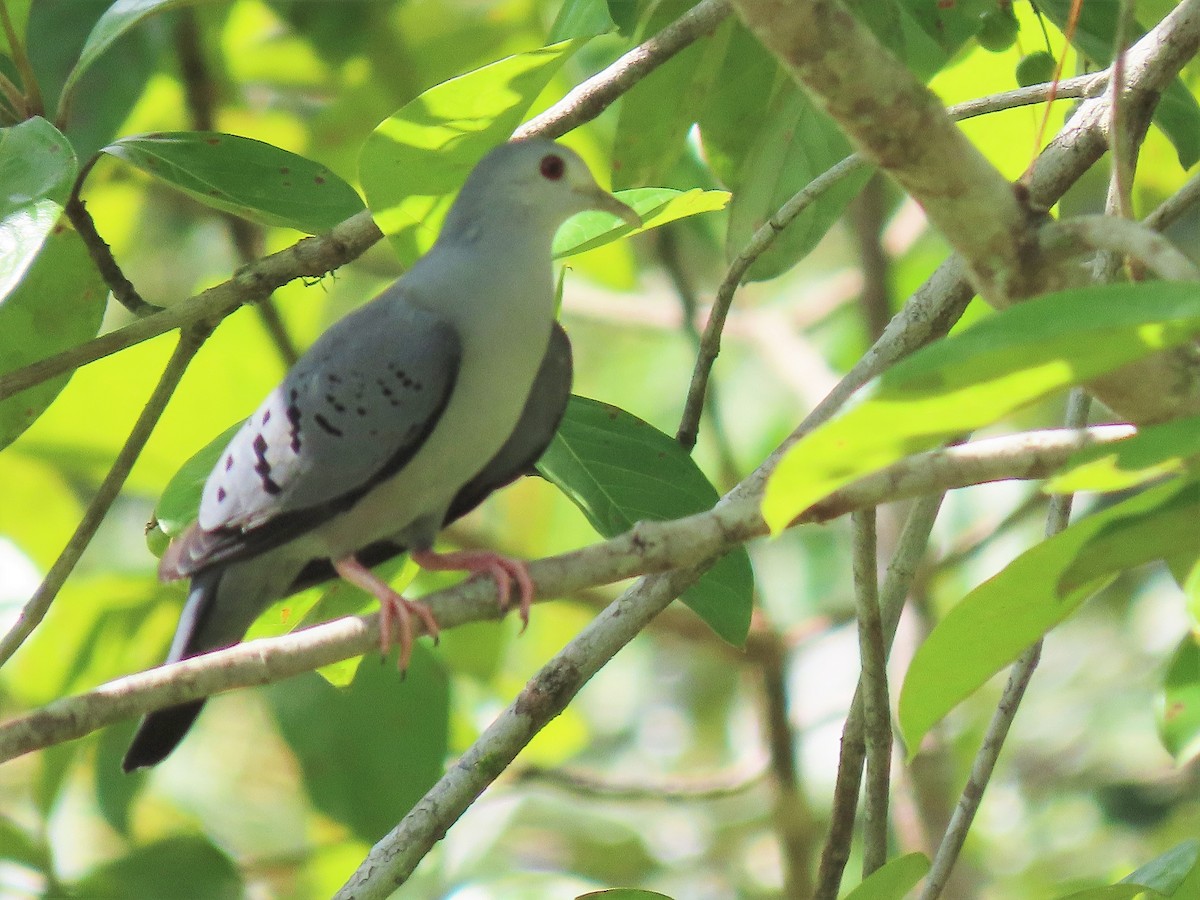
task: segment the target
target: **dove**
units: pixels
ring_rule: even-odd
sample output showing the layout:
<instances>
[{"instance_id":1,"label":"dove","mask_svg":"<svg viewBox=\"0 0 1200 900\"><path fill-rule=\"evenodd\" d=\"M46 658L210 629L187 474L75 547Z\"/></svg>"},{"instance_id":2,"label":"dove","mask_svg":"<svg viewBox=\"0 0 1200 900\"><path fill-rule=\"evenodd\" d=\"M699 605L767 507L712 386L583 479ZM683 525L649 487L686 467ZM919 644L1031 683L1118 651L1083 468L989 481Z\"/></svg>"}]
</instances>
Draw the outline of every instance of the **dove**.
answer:
<instances>
[{"instance_id":1,"label":"dove","mask_svg":"<svg viewBox=\"0 0 1200 900\"><path fill-rule=\"evenodd\" d=\"M275 601L302 588L339 576L379 599L382 649L398 642L400 668L406 667L413 641L412 615L436 638L439 626L427 606L401 597L369 568L405 550L421 568L486 574L495 580L501 609L507 609L515 585L522 622L527 622L534 589L524 563L486 550L434 553L433 542L442 527L478 506L489 494L529 471L551 440L566 408L572 377L571 344L557 322L551 246L558 228L575 213L597 208L640 226L636 212L599 187L582 159L561 144L538 138L501 144L475 165L450 209L435 244L402 278L323 333L231 439L204 484L197 520L167 548L158 571L163 580L191 578L191 586L166 661L173 662L238 643L256 617ZM149 713L140 724L122 763L125 772L159 763L182 741L205 703L199 700Z\"/></svg>"}]
</instances>

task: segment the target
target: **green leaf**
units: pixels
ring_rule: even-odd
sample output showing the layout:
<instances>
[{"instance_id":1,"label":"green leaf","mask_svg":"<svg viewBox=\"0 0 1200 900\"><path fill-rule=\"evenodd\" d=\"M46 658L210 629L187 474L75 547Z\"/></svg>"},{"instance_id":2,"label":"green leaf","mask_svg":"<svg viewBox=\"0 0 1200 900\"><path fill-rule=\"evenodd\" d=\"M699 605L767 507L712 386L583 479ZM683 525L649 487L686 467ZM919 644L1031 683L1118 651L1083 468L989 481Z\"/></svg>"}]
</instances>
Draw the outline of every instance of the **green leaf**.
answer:
<instances>
[{"instance_id":1,"label":"green leaf","mask_svg":"<svg viewBox=\"0 0 1200 900\"><path fill-rule=\"evenodd\" d=\"M785 78L775 57L740 23L735 23L729 41L724 61L700 112L699 123L706 160L721 183L732 185L738 183L738 174L746 164L746 158L764 128L770 127L769 108L778 84Z\"/></svg>"},{"instance_id":2,"label":"green leaf","mask_svg":"<svg viewBox=\"0 0 1200 900\"><path fill-rule=\"evenodd\" d=\"M726 253L732 260L745 246L753 235L783 204L815 178L852 153L853 148L828 116L818 110L796 85L789 83L776 97L767 115L767 126L760 129L735 179L728 184L734 194L730 206ZM818 197L779 234L769 249L750 267L745 280L771 279L789 270L816 246L870 177L870 170L862 170L841 180Z\"/></svg>"},{"instance_id":3,"label":"green leaf","mask_svg":"<svg viewBox=\"0 0 1200 900\"><path fill-rule=\"evenodd\" d=\"M1190 839L1183 842L1147 863L1123 879L1121 883L1129 883L1141 886L1167 896L1173 896L1183 882L1195 869L1200 856L1200 841Z\"/></svg>"},{"instance_id":4,"label":"green leaf","mask_svg":"<svg viewBox=\"0 0 1200 900\"><path fill-rule=\"evenodd\" d=\"M204 484L215 466L221 454L243 423L239 421L222 432L187 460L171 478L160 497L154 512L153 527L147 531L147 538L152 550L157 546L165 547L162 537L169 539L178 537L197 517Z\"/></svg>"},{"instance_id":5,"label":"green leaf","mask_svg":"<svg viewBox=\"0 0 1200 900\"><path fill-rule=\"evenodd\" d=\"M101 151L121 159L210 207L266 225L288 227L312 234L326 231L365 208L355 189L324 167L295 153L249 138L210 132L165 132L122 138Z\"/></svg>"},{"instance_id":6,"label":"green leaf","mask_svg":"<svg viewBox=\"0 0 1200 900\"><path fill-rule=\"evenodd\" d=\"M1086 381L1156 351L1186 342L1200 329L1200 298L1193 284L1146 283L1087 287L1044 296L1007 309L910 356L881 377L875 396L805 437L788 451L768 482L762 512L773 531L778 531L815 502L853 480L883 468L909 454L926 450L962 433L972 431L1053 392Z\"/></svg>"},{"instance_id":7,"label":"green leaf","mask_svg":"<svg viewBox=\"0 0 1200 900\"><path fill-rule=\"evenodd\" d=\"M122 772L121 761L132 739L138 723L136 719L127 719L102 730L97 743L94 772L97 805L106 822L120 834L130 836L130 815L134 802L144 786L148 773L143 770L131 773Z\"/></svg>"},{"instance_id":8,"label":"green leaf","mask_svg":"<svg viewBox=\"0 0 1200 900\"><path fill-rule=\"evenodd\" d=\"M574 900L673 900L669 896L655 891L629 888L616 888L591 892L577 896Z\"/></svg>"},{"instance_id":9,"label":"green leaf","mask_svg":"<svg viewBox=\"0 0 1200 900\"><path fill-rule=\"evenodd\" d=\"M1188 169L1200 159L1200 104L1181 79L1175 78L1165 91L1154 113L1153 120L1165 133L1175 148L1182 168ZM1120 4L1115 2L1090 2L1079 4L1078 17L1070 42L1083 54L1092 60L1106 66L1112 62ZM1045 0L1037 6L1058 28L1064 29L1073 7L1072 0ZM1131 44L1143 36L1147 29L1137 20L1128 23L1127 37Z\"/></svg>"},{"instance_id":10,"label":"green leaf","mask_svg":"<svg viewBox=\"0 0 1200 900\"><path fill-rule=\"evenodd\" d=\"M283 734L298 758L309 796L320 811L349 827L360 839L373 843L389 830L442 775L448 744L450 694L447 679L429 651L417 644L406 676L399 674L392 659L364 661L349 688L334 688L312 672L268 687L266 693Z\"/></svg>"},{"instance_id":11,"label":"green leaf","mask_svg":"<svg viewBox=\"0 0 1200 900\"><path fill-rule=\"evenodd\" d=\"M1141 427L1137 434L1112 445L1090 447L1073 455L1066 468L1050 480L1045 488L1048 492L1071 493L1082 491L1116 491L1128 489L1161 477L1184 472L1193 458L1200 456L1200 417L1191 417L1157 425Z\"/></svg>"},{"instance_id":12,"label":"green leaf","mask_svg":"<svg viewBox=\"0 0 1200 900\"><path fill-rule=\"evenodd\" d=\"M0 813L0 860L15 862L40 872L48 872L53 865L48 847L41 843L36 835L15 822L6 815Z\"/></svg>"},{"instance_id":13,"label":"green leaf","mask_svg":"<svg viewBox=\"0 0 1200 900\"><path fill-rule=\"evenodd\" d=\"M630 529L639 520L668 520L708 510L720 499L715 489L678 442L625 411L591 399L573 396L560 430L537 465L539 472L562 490L603 537L613 537ZM738 548L724 557L680 598L726 641L741 646L748 632L753 595L753 575L745 548Z\"/></svg>"},{"instance_id":14,"label":"green leaf","mask_svg":"<svg viewBox=\"0 0 1200 900\"><path fill-rule=\"evenodd\" d=\"M101 323L106 303L107 289L94 267L80 238L68 226L60 224L49 235L21 280L6 297L0 297L0 375L73 346L95 336ZM58 395L71 376L67 374L27 389L0 402L0 448L6 446L26 429Z\"/></svg>"},{"instance_id":15,"label":"green leaf","mask_svg":"<svg viewBox=\"0 0 1200 900\"><path fill-rule=\"evenodd\" d=\"M180 6L205 2L213 2L213 0L116 0L101 17L91 31L73 68L66 78L62 91L59 109L60 117L64 117L70 108L71 98L80 77L120 37L149 16Z\"/></svg>"},{"instance_id":16,"label":"green leaf","mask_svg":"<svg viewBox=\"0 0 1200 900\"><path fill-rule=\"evenodd\" d=\"M600 211L587 211L573 216L557 233L553 247L554 258L564 258L596 248L621 238L653 229L683 218L724 208L731 196L725 191L695 189L683 191L666 188L642 188L619 192L615 196L633 208L642 217L643 225L635 229L615 215Z\"/></svg>"},{"instance_id":17,"label":"green leaf","mask_svg":"<svg viewBox=\"0 0 1200 900\"><path fill-rule=\"evenodd\" d=\"M1085 889L1063 896L1058 900L1131 900L1146 893L1146 889L1139 885L1123 884L1116 884Z\"/></svg>"},{"instance_id":18,"label":"green leaf","mask_svg":"<svg viewBox=\"0 0 1200 900\"><path fill-rule=\"evenodd\" d=\"M953 3L931 3L926 0L900 0L899 29L877 34L883 43L908 65L922 80L928 80L949 62L967 41L977 34L981 26L980 13L996 7L995 0L959 0Z\"/></svg>"},{"instance_id":19,"label":"green leaf","mask_svg":"<svg viewBox=\"0 0 1200 900\"><path fill-rule=\"evenodd\" d=\"M0 213L0 304L25 274L60 215L77 170L76 158L69 142L53 125L43 118L35 117L0 131Z\"/></svg>"},{"instance_id":20,"label":"green leaf","mask_svg":"<svg viewBox=\"0 0 1200 900\"><path fill-rule=\"evenodd\" d=\"M379 125L364 144L359 157L359 177L373 216L406 266L416 261L431 245L451 201L475 164L493 147L506 140L567 58L586 42L578 38L511 56L430 88Z\"/></svg>"},{"instance_id":21,"label":"green leaf","mask_svg":"<svg viewBox=\"0 0 1200 900\"><path fill-rule=\"evenodd\" d=\"M731 33L732 23L727 21L719 26L711 36L691 44L638 82L622 97L613 149L613 185L618 188L662 183L683 154L691 127L697 121L702 104L715 83ZM638 40L644 40L675 20L694 5L694 0L664 0L656 5L647 21L640 27Z\"/></svg>"},{"instance_id":22,"label":"green leaf","mask_svg":"<svg viewBox=\"0 0 1200 900\"><path fill-rule=\"evenodd\" d=\"M911 853L890 860L849 893L843 900L902 900L929 870L930 862L923 853Z\"/></svg>"},{"instance_id":23,"label":"green leaf","mask_svg":"<svg viewBox=\"0 0 1200 900\"><path fill-rule=\"evenodd\" d=\"M970 592L935 628L914 656L898 699L901 732L908 746L915 749L929 729L955 706L1019 656L1031 644L1070 615L1118 569L1157 559L1183 545L1200 548L1200 533L1185 524L1200 516L1200 483L1174 481L1153 488L1076 523L1020 555L1002 571ZM1127 541L1131 547L1115 552L1113 539Z\"/></svg>"},{"instance_id":24,"label":"green leaf","mask_svg":"<svg viewBox=\"0 0 1200 900\"><path fill-rule=\"evenodd\" d=\"M19 39L24 40L27 22L29 17L32 0L4 0L8 16ZM0 27L0 54L12 57L12 49L5 30Z\"/></svg>"},{"instance_id":25,"label":"green leaf","mask_svg":"<svg viewBox=\"0 0 1200 900\"><path fill-rule=\"evenodd\" d=\"M162 897L164 888L169 885L171 900L235 900L242 897L244 887L236 865L228 856L205 838L197 835L188 835L168 838L133 850L127 855L97 868L73 885L72 896L100 898Z\"/></svg>"},{"instance_id":26,"label":"green leaf","mask_svg":"<svg viewBox=\"0 0 1200 900\"><path fill-rule=\"evenodd\" d=\"M1195 757L1200 750L1200 645L1195 634L1189 634L1180 643L1164 675L1162 689L1156 708L1156 717L1159 735L1164 748L1174 757L1177 764L1181 765Z\"/></svg>"},{"instance_id":27,"label":"green leaf","mask_svg":"<svg viewBox=\"0 0 1200 900\"><path fill-rule=\"evenodd\" d=\"M589 38L612 31L617 27L604 0L566 0L561 7L550 30L548 40L552 44L574 38Z\"/></svg>"}]
</instances>

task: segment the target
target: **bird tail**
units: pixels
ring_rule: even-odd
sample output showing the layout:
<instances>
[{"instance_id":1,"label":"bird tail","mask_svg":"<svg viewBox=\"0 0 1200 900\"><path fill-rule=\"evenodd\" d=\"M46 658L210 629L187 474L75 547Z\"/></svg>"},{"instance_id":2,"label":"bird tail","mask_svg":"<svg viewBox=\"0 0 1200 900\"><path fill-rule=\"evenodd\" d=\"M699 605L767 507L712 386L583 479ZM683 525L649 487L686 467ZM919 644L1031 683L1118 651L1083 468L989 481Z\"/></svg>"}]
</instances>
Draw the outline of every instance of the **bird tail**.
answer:
<instances>
[{"instance_id":1,"label":"bird tail","mask_svg":"<svg viewBox=\"0 0 1200 900\"><path fill-rule=\"evenodd\" d=\"M174 662L235 643L242 637L249 622L239 628L240 623L229 623L229 617L216 614L222 579L229 571L226 567L215 567L199 573L193 577L188 597L166 662ZM205 701L201 699L149 713L142 720L122 762L123 769L127 772L159 763L179 745L200 713Z\"/></svg>"}]
</instances>

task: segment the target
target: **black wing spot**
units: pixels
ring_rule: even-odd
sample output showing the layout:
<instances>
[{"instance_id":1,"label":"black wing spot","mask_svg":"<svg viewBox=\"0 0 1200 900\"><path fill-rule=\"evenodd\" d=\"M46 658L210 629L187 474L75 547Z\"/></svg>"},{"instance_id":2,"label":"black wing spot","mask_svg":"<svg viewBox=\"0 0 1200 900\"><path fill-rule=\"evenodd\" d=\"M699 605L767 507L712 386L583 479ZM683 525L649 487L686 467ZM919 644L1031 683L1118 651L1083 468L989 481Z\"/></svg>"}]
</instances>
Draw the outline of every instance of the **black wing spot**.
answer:
<instances>
[{"instance_id":1,"label":"black wing spot","mask_svg":"<svg viewBox=\"0 0 1200 900\"><path fill-rule=\"evenodd\" d=\"M338 437L343 437L343 432L327 420L323 415L318 413L313 417L316 424L329 434Z\"/></svg>"},{"instance_id":2,"label":"black wing spot","mask_svg":"<svg viewBox=\"0 0 1200 900\"><path fill-rule=\"evenodd\" d=\"M232 468L234 460L232 454L228 454L224 461L224 467L225 471L229 471Z\"/></svg>"},{"instance_id":3,"label":"black wing spot","mask_svg":"<svg viewBox=\"0 0 1200 900\"><path fill-rule=\"evenodd\" d=\"M270 409L268 409L263 412L261 419L261 424L265 425L269 422L271 415Z\"/></svg>"},{"instance_id":4,"label":"black wing spot","mask_svg":"<svg viewBox=\"0 0 1200 900\"><path fill-rule=\"evenodd\" d=\"M226 491L223 487L219 487L217 491L217 501L222 502L226 499L227 495Z\"/></svg>"},{"instance_id":5,"label":"black wing spot","mask_svg":"<svg viewBox=\"0 0 1200 900\"><path fill-rule=\"evenodd\" d=\"M266 493L274 495L281 492L281 488L270 476L271 466L265 457L268 447L267 440L260 434L255 437L253 448L257 461L253 469L260 477L263 489Z\"/></svg>"},{"instance_id":6,"label":"black wing spot","mask_svg":"<svg viewBox=\"0 0 1200 900\"><path fill-rule=\"evenodd\" d=\"M367 409L359 405L356 409L357 414L361 417L367 415Z\"/></svg>"},{"instance_id":7,"label":"black wing spot","mask_svg":"<svg viewBox=\"0 0 1200 900\"><path fill-rule=\"evenodd\" d=\"M300 429L300 420L301 414L298 406L294 403L287 407L286 414L290 423L290 447L293 453L299 453L301 448Z\"/></svg>"},{"instance_id":8,"label":"black wing spot","mask_svg":"<svg viewBox=\"0 0 1200 900\"><path fill-rule=\"evenodd\" d=\"M341 384L341 378L337 374L333 373L329 373L327 377L329 382L332 384Z\"/></svg>"}]
</instances>

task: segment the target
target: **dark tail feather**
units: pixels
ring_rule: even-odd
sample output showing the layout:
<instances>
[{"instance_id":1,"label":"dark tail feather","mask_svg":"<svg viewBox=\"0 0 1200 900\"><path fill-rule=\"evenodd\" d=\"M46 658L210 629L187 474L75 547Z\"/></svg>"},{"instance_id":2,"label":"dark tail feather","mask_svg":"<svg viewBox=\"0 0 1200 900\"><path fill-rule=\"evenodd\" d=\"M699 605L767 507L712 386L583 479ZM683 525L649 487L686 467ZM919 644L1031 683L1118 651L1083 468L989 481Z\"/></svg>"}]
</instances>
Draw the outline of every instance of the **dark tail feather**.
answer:
<instances>
[{"instance_id":1,"label":"dark tail feather","mask_svg":"<svg viewBox=\"0 0 1200 900\"><path fill-rule=\"evenodd\" d=\"M143 718L122 762L122 767L125 772L157 764L173 751L183 739L200 713L205 701L202 699L152 712ZM200 573L193 578L190 591L167 660L172 663L218 647L208 632L222 572L216 569Z\"/></svg>"}]
</instances>

